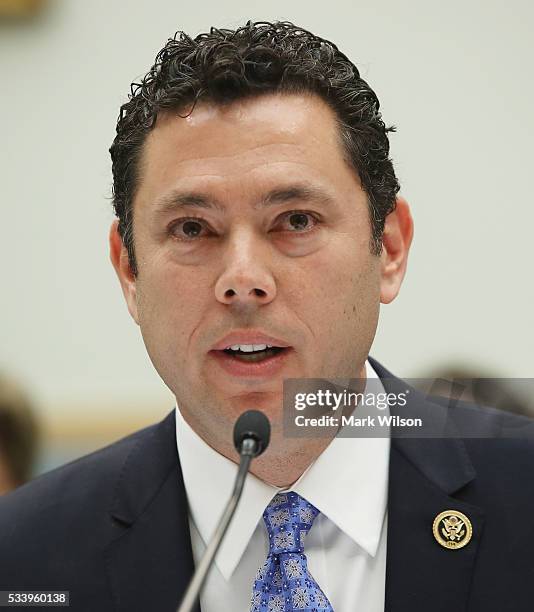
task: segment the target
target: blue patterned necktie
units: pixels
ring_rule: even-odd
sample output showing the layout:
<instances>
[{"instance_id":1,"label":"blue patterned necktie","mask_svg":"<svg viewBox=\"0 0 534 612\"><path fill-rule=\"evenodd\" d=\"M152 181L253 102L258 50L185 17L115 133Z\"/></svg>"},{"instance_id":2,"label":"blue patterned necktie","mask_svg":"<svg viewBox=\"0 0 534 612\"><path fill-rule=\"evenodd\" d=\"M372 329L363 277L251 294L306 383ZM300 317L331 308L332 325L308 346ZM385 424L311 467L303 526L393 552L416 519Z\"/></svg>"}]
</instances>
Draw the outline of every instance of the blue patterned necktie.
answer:
<instances>
[{"instance_id":1,"label":"blue patterned necktie","mask_svg":"<svg viewBox=\"0 0 534 612\"><path fill-rule=\"evenodd\" d=\"M269 534L269 553L265 564L259 569L254 582L251 604L251 612L291 612L295 611L314 612L334 612L331 604L308 570L306 557L304 553L304 540L319 512L314 506L294 492L278 493L265 510L263 517Z\"/></svg>"}]
</instances>

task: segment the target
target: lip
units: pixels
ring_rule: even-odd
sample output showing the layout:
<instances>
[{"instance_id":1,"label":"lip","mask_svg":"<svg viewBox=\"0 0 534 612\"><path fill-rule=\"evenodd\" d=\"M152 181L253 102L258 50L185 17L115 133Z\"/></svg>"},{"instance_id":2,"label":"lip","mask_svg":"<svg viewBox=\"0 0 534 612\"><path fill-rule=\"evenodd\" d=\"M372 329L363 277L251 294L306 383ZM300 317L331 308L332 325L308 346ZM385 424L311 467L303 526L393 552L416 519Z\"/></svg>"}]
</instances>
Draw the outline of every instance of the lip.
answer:
<instances>
[{"instance_id":1,"label":"lip","mask_svg":"<svg viewBox=\"0 0 534 612\"><path fill-rule=\"evenodd\" d=\"M259 362L241 362L226 353L222 350L213 350L208 353L227 374L238 377L272 377L281 371L285 365L288 358L293 351L291 347L288 347L279 353ZM263 341L261 342L246 342L260 344L271 343Z\"/></svg>"},{"instance_id":2,"label":"lip","mask_svg":"<svg viewBox=\"0 0 534 612\"><path fill-rule=\"evenodd\" d=\"M227 335L211 348L212 351L221 351L233 345L240 344L256 345L265 344L283 348L289 348L290 346L286 341L273 337L256 330L244 330L240 331L234 331ZM288 351L282 351L285 353Z\"/></svg>"}]
</instances>

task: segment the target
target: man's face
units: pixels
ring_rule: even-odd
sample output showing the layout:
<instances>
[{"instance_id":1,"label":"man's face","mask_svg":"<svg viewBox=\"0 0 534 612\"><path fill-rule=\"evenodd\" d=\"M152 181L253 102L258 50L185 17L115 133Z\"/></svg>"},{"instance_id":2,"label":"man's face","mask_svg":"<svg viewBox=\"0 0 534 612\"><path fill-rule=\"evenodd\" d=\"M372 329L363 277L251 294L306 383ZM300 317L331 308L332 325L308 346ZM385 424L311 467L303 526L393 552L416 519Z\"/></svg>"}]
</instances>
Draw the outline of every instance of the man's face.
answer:
<instances>
[{"instance_id":1,"label":"man's face","mask_svg":"<svg viewBox=\"0 0 534 612\"><path fill-rule=\"evenodd\" d=\"M352 378L363 375L363 367L375 334L379 312L381 275L380 258L370 253L371 229L366 195L354 170L344 160L333 111L319 97L275 94L238 102L223 108L206 103L199 103L187 119L171 111L160 115L144 146L139 186L133 205L134 239L139 275L122 280L131 314L140 326L148 353L160 376L175 395L183 415L202 437L216 441L245 409L256 408L264 411L276 427L281 421L284 378ZM222 352L223 345L246 344L247 332L267 335L277 341L270 344L287 346L270 362L249 363ZM233 331L244 333L242 342L223 340Z\"/></svg>"}]
</instances>

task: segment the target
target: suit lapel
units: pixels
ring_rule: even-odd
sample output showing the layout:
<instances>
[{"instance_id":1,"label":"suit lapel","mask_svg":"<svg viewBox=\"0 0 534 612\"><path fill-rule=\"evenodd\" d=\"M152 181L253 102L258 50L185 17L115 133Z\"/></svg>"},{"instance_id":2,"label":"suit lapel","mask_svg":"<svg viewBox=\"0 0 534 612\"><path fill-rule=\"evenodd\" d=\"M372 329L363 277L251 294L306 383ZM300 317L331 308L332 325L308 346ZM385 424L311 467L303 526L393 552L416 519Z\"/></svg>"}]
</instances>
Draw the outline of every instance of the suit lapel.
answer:
<instances>
[{"instance_id":1,"label":"suit lapel","mask_svg":"<svg viewBox=\"0 0 534 612\"><path fill-rule=\"evenodd\" d=\"M194 570L188 521L186 496L177 454L175 431L175 415L173 410L162 422L147 430L140 438L126 460L117 484L115 496L110 511L114 534L111 542L105 551L105 558L114 604L117 611L152 610L175 611Z\"/></svg>"},{"instance_id":2,"label":"suit lapel","mask_svg":"<svg viewBox=\"0 0 534 612\"><path fill-rule=\"evenodd\" d=\"M446 421L449 437L420 439L403 437L392 437L391 446L389 481L385 612L421 612L431 610L435 612L460 612L467 609L471 583L478 547L483 530L484 514L482 509L455 498L454 494L474 479L476 474L461 440L452 436L445 407L429 402L421 393L410 387L410 402L403 408L391 408L391 413L406 417L419 417L428 423L432 421L438 423L438 431ZM444 548L434 538L432 528L433 520L441 511L456 510L462 512L470 519L473 529L472 539L465 547L455 550ZM369 358L388 392L398 392L407 388L407 384L396 378L378 363Z\"/></svg>"}]
</instances>

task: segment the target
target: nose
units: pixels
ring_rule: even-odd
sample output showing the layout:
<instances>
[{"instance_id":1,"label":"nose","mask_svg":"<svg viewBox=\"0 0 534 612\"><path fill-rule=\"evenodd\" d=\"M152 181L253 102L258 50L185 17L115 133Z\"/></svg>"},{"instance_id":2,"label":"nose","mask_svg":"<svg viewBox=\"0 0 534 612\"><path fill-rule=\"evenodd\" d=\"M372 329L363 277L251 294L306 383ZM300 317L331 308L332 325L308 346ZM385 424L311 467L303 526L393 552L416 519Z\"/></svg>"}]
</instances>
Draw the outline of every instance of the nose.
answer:
<instances>
[{"instance_id":1,"label":"nose","mask_svg":"<svg viewBox=\"0 0 534 612\"><path fill-rule=\"evenodd\" d=\"M224 304L238 306L259 306L269 304L276 296L276 285L268 265L268 247L259 243L259 238L251 233L241 232L233 236L223 257L224 268L215 285L215 294L218 301Z\"/></svg>"}]
</instances>

